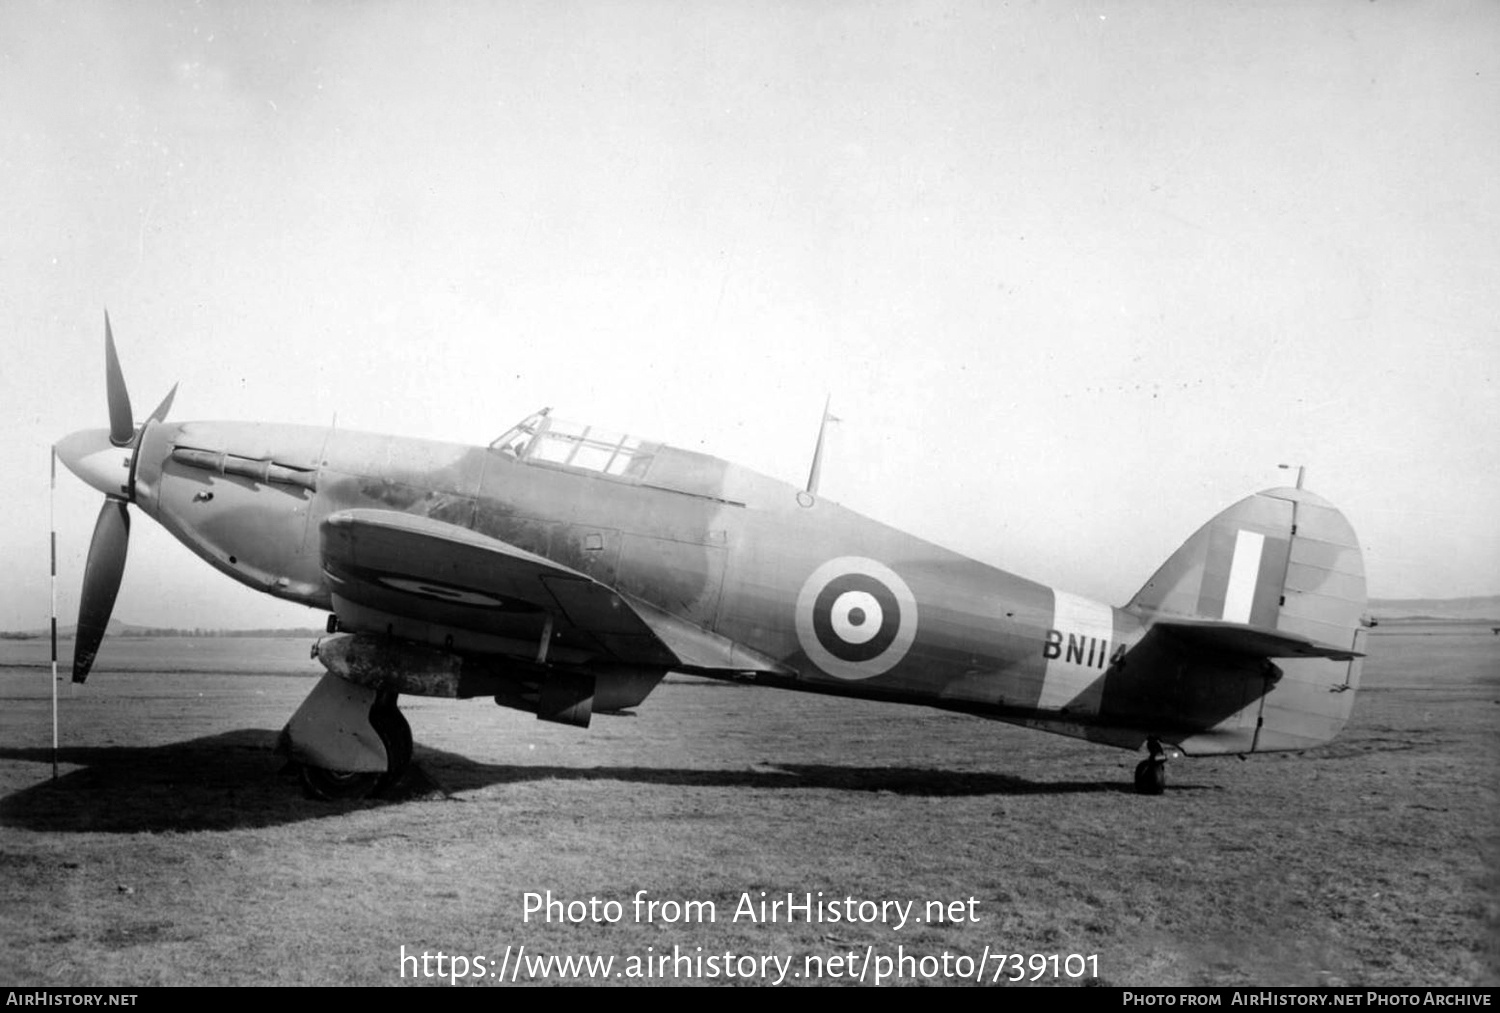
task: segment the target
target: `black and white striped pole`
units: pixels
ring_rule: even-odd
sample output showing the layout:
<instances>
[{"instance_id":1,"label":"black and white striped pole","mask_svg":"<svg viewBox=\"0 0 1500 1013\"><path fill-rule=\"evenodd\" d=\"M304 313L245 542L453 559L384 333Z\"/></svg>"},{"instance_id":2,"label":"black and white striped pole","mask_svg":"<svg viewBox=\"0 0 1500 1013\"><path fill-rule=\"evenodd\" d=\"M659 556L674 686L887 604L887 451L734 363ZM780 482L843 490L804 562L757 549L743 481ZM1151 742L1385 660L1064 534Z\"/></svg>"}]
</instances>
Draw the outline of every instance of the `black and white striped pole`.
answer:
<instances>
[{"instance_id":1,"label":"black and white striped pole","mask_svg":"<svg viewBox=\"0 0 1500 1013\"><path fill-rule=\"evenodd\" d=\"M54 781L58 779L58 707L57 702L58 654L57 601L56 587L57 583L57 556L55 522L55 491L57 454L54 446L51 452L49 511L51 598L51 698L52 720L52 777Z\"/></svg>"}]
</instances>

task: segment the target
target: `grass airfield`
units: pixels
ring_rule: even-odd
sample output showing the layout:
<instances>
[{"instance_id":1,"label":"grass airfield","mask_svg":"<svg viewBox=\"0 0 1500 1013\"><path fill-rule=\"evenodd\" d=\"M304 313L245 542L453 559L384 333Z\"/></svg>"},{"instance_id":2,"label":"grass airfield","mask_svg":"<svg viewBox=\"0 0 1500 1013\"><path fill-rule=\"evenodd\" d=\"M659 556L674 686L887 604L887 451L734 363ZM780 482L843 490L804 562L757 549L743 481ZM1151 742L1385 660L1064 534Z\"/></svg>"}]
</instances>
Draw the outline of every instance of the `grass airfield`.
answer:
<instances>
[{"instance_id":1,"label":"grass airfield","mask_svg":"<svg viewBox=\"0 0 1500 1013\"><path fill-rule=\"evenodd\" d=\"M1335 744L1302 754L1175 761L1165 797L1141 798L1128 788L1137 755L953 714L671 678L633 716L597 717L588 731L548 724L489 703L402 699L417 741L416 770L392 800L331 804L307 800L273 751L277 733L322 672L302 640L111 638L85 687L58 684L63 742L58 781L52 775L46 642L0 642L0 982L17 985L434 984L400 953L485 957L483 984L507 982L522 956L613 955L609 981L701 982L641 957L774 956L790 961L786 983L831 983L877 972L876 956L903 982L949 983L937 960L1005 953L1097 955L1099 983L1114 985L1493 985L1500 981L1500 641L1487 624L1385 624L1375 632L1352 722ZM908 924L733 919L741 896L822 894L828 900L915 902ZM524 916L526 893L568 901L621 903L617 922ZM649 900L713 902L717 920L637 920L631 900L642 889ZM918 923L928 902L964 901L962 921ZM1007 981L1017 969L992 957L974 975ZM765 972L706 979L735 985L777 980L773 964ZM804 958L856 957L808 978ZM1047 968L1037 984L1084 984ZM516 981L586 981L554 971Z\"/></svg>"}]
</instances>

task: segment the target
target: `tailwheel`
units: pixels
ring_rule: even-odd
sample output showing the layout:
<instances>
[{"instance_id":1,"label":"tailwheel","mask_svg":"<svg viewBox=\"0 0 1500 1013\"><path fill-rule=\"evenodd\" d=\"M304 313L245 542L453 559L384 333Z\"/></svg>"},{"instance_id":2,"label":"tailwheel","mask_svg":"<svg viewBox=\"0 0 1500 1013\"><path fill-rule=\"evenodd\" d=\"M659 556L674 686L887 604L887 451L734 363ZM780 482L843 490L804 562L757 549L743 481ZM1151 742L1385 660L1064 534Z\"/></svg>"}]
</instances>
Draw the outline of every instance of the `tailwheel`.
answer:
<instances>
[{"instance_id":1,"label":"tailwheel","mask_svg":"<svg viewBox=\"0 0 1500 1013\"><path fill-rule=\"evenodd\" d=\"M1164 793L1166 783L1165 770L1167 759L1166 752L1158 740L1152 737L1147 743L1149 756L1137 765L1134 776L1134 782L1137 793L1145 795L1160 795Z\"/></svg>"},{"instance_id":2,"label":"tailwheel","mask_svg":"<svg viewBox=\"0 0 1500 1013\"><path fill-rule=\"evenodd\" d=\"M1145 795L1159 795L1164 793L1166 781L1165 774L1165 759L1149 758L1140 762L1135 769L1134 782L1137 793Z\"/></svg>"}]
</instances>

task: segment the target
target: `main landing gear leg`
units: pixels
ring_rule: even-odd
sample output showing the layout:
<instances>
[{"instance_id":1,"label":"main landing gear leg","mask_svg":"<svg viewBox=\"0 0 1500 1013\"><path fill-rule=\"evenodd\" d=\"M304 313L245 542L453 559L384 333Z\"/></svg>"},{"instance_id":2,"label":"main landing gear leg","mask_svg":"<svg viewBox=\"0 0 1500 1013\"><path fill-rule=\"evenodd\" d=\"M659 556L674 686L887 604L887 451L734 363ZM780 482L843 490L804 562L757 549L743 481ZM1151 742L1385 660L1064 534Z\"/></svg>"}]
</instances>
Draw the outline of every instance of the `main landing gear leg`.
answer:
<instances>
[{"instance_id":1,"label":"main landing gear leg","mask_svg":"<svg viewBox=\"0 0 1500 1013\"><path fill-rule=\"evenodd\" d=\"M324 677L288 723L283 733L283 744L293 760L300 764L303 784L310 795L324 799L361 798L387 790L398 782L411 762L413 748L410 728L397 706L397 694L354 685L330 674Z\"/></svg>"},{"instance_id":2,"label":"main landing gear leg","mask_svg":"<svg viewBox=\"0 0 1500 1013\"><path fill-rule=\"evenodd\" d=\"M1165 771L1167 756L1159 740L1153 737L1147 740L1149 756L1138 764L1135 770L1134 782L1137 793L1145 795L1162 795L1166 784Z\"/></svg>"}]
</instances>

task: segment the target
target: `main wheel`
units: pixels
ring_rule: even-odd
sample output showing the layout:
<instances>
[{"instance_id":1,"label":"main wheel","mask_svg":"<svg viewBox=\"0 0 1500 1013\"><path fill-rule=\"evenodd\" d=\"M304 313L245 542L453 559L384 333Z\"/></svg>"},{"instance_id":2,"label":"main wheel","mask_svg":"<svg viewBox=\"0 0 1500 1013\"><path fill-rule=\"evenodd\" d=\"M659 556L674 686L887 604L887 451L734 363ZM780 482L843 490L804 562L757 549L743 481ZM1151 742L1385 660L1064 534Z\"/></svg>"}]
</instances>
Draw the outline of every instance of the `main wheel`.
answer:
<instances>
[{"instance_id":1,"label":"main wheel","mask_svg":"<svg viewBox=\"0 0 1500 1013\"><path fill-rule=\"evenodd\" d=\"M383 794L399 782L409 766L413 755L414 744L410 725L393 701L388 704L378 704L372 710L370 718L372 726L380 737L387 753L388 761L387 771L379 775L373 789L374 794Z\"/></svg>"},{"instance_id":2,"label":"main wheel","mask_svg":"<svg viewBox=\"0 0 1500 1013\"><path fill-rule=\"evenodd\" d=\"M363 772L333 771L303 763L300 773L304 788L311 797L327 801L358 799L366 797L374 791L383 775L378 772Z\"/></svg>"},{"instance_id":3,"label":"main wheel","mask_svg":"<svg viewBox=\"0 0 1500 1013\"><path fill-rule=\"evenodd\" d=\"M1148 795L1159 795L1164 793L1166 781L1165 776L1165 761L1155 758L1148 758L1140 762L1135 769L1134 782L1137 793Z\"/></svg>"},{"instance_id":4,"label":"main wheel","mask_svg":"<svg viewBox=\"0 0 1500 1013\"><path fill-rule=\"evenodd\" d=\"M301 777L305 789L310 796L324 800L348 800L383 794L399 782L409 766L413 755L413 738L409 724L398 708L393 697L380 699L370 710L369 722L381 740L387 756L387 767L385 771L358 772L336 771L304 764L301 769Z\"/></svg>"}]
</instances>

